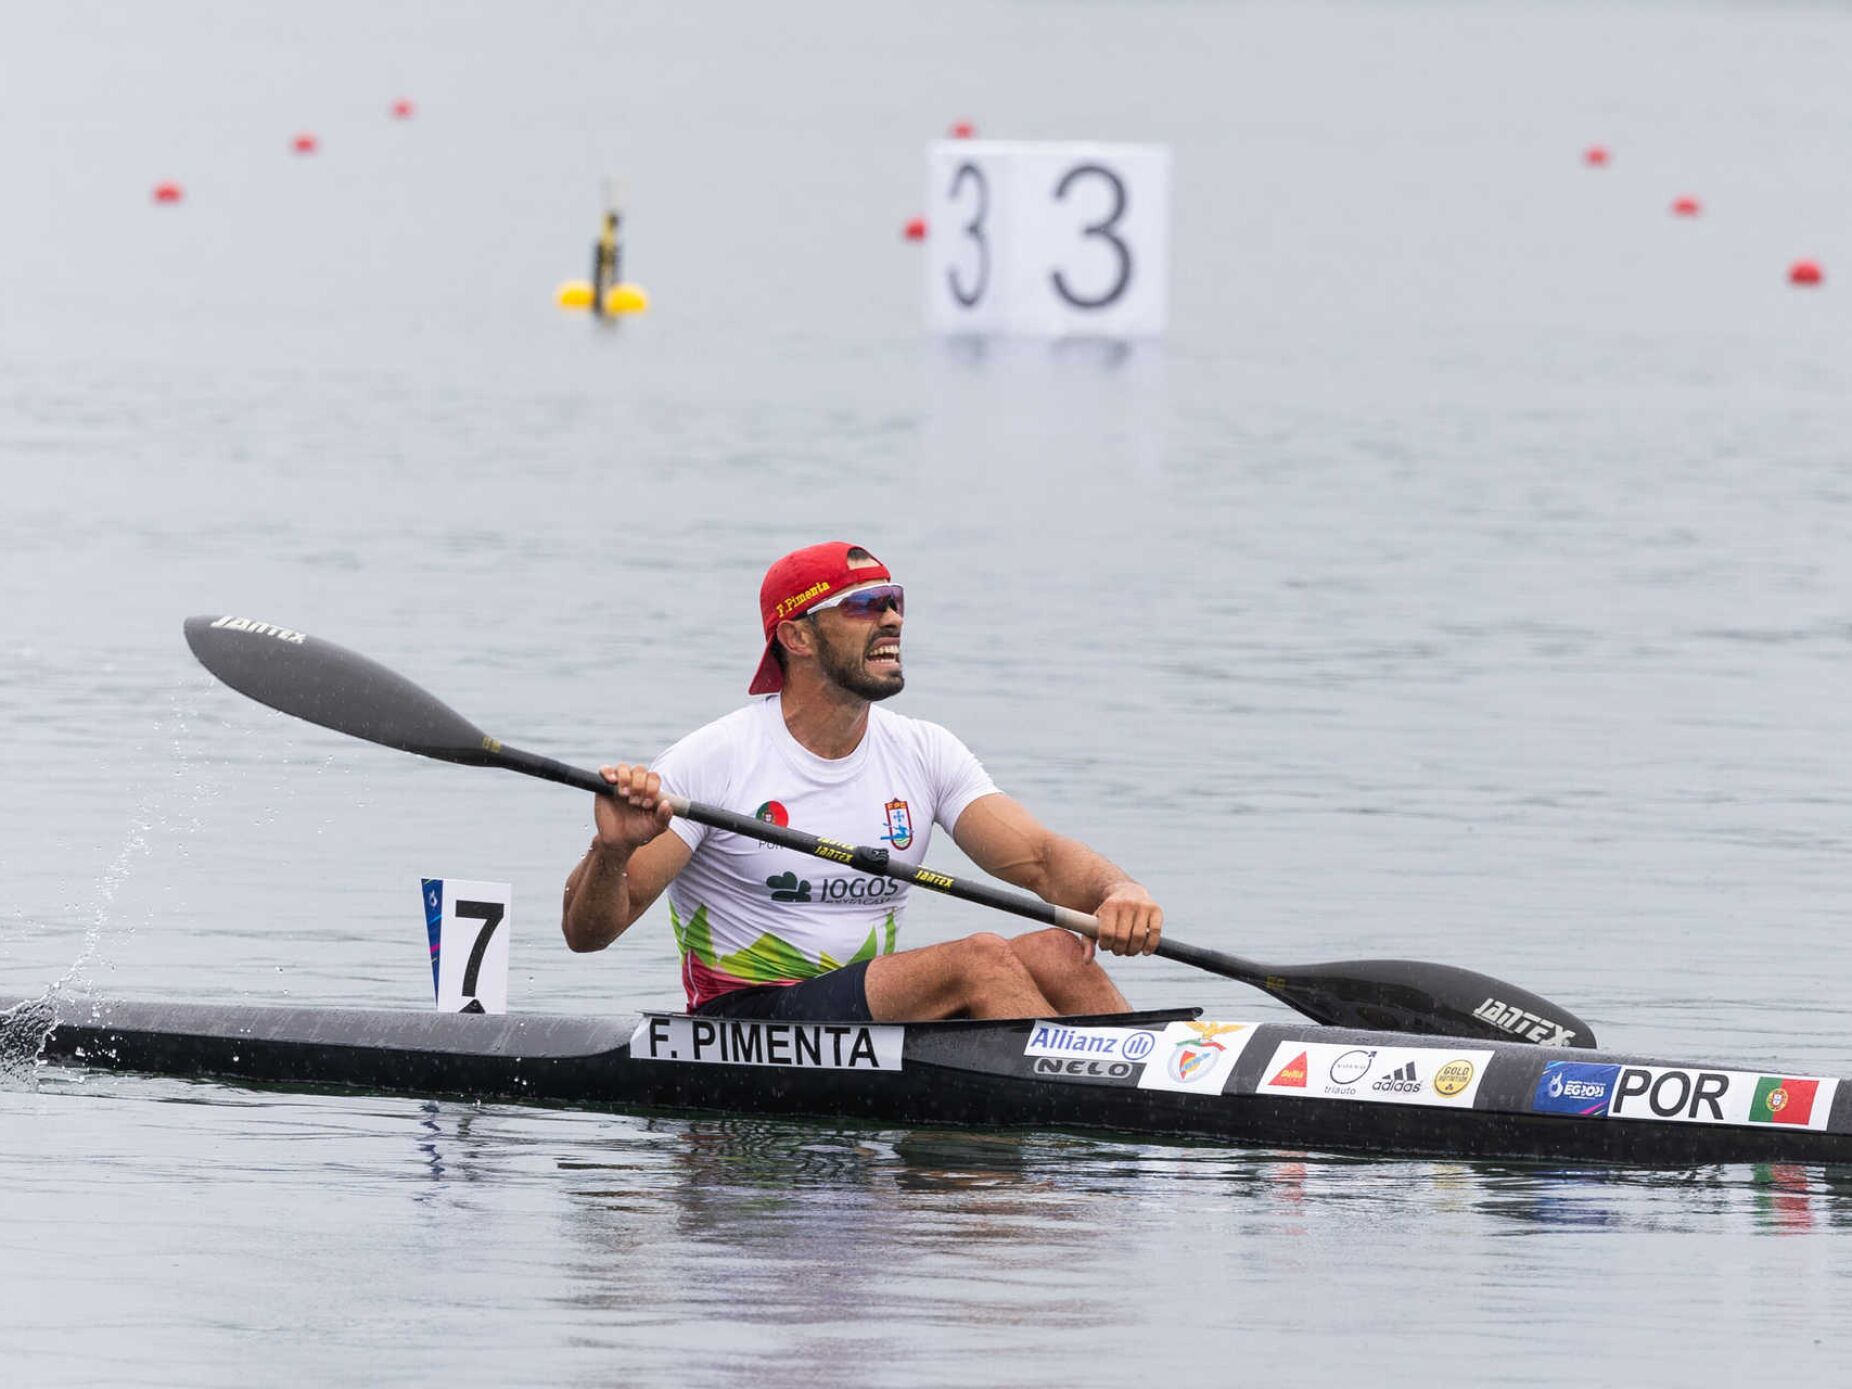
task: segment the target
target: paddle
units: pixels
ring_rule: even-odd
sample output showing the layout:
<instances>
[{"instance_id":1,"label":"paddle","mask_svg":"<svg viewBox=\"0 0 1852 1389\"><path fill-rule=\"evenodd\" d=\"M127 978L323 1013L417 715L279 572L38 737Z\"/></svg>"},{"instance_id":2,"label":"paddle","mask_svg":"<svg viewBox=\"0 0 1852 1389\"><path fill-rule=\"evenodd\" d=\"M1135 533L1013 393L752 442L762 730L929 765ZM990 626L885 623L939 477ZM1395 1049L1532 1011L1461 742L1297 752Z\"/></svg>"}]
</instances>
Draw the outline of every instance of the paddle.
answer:
<instances>
[{"instance_id":1,"label":"paddle","mask_svg":"<svg viewBox=\"0 0 1852 1389\"><path fill-rule=\"evenodd\" d=\"M612 791L598 774L502 744L417 685L365 656L299 632L244 618L200 616L185 621L186 640L199 661L230 688L286 714L393 748L464 765L497 767L599 794ZM1331 1025L1593 1047L1593 1030L1569 1012L1523 989L1470 970L1439 964L1392 960L1352 961L1292 967L1256 963L1164 936L1155 953L1262 989L1317 1022ZM703 824L1096 938L1098 919L1029 895L889 860L888 850L851 845L670 795L673 813Z\"/></svg>"}]
</instances>

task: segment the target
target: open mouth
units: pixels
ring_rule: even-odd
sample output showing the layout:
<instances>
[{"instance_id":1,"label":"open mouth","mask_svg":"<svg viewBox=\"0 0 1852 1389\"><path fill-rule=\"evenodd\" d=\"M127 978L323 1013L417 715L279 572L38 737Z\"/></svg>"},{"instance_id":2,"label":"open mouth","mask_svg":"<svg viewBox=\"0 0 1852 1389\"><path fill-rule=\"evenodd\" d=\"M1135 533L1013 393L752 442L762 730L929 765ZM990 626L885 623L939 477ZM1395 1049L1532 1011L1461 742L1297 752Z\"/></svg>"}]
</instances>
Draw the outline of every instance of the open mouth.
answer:
<instances>
[{"instance_id":1,"label":"open mouth","mask_svg":"<svg viewBox=\"0 0 1852 1389\"><path fill-rule=\"evenodd\" d=\"M900 664L900 650L898 642L890 641L883 641L873 644L867 651L866 662L869 667L877 669L898 669Z\"/></svg>"}]
</instances>

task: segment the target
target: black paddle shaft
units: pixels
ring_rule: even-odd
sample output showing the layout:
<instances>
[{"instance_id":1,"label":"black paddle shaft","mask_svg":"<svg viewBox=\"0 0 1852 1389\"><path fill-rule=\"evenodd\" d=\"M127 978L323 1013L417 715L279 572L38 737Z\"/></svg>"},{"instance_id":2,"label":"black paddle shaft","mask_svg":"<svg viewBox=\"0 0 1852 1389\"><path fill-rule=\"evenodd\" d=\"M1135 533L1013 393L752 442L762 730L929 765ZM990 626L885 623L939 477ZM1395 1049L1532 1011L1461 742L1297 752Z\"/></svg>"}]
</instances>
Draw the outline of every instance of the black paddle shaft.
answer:
<instances>
[{"instance_id":1,"label":"black paddle shaft","mask_svg":"<svg viewBox=\"0 0 1852 1389\"><path fill-rule=\"evenodd\" d=\"M1327 1024L1433 1034L1517 1037L1552 1045L1593 1046L1591 1028L1531 992L1469 970L1425 962L1372 960L1277 968L1164 936L1153 953L1265 990L1306 1015ZM1027 894L892 860L887 849L848 844L668 794L673 813L700 823L947 895L1097 938L1098 919ZM503 744L498 766L605 795L613 790L601 776Z\"/></svg>"},{"instance_id":2,"label":"black paddle shaft","mask_svg":"<svg viewBox=\"0 0 1852 1389\"><path fill-rule=\"evenodd\" d=\"M292 629L240 617L199 617L185 621L187 643L204 667L233 689L286 714L385 746L459 764L497 767L606 796L615 790L596 773L502 744L417 685L367 657ZM1352 961L1302 966L1264 965L1164 936L1155 954L1260 988L1309 1018L1331 1025L1593 1047L1593 1030L1574 1015L1541 997L1492 977L1450 965L1398 960ZM672 795L665 797L675 814L716 828L1096 938L1097 918L1023 893L893 861L886 849L856 846Z\"/></svg>"}]
</instances>

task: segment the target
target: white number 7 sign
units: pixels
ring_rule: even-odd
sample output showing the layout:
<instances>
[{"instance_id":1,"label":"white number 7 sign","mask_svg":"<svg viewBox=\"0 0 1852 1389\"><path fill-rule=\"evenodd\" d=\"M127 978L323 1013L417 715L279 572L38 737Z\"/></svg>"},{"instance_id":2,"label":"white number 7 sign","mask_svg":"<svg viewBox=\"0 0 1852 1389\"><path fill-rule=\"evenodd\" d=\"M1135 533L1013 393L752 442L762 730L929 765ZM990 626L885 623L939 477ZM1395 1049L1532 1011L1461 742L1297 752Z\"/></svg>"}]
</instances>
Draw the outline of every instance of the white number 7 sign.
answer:
<instances>
[{"instance_id":1,"label":"white number 7 sign","mask_svg":"<svg viewBox=\"0 0 1852 1389\"><path fill-rule=\"evenodd\" d=\"M437 1011L501 1014L507 1012L511 885L450 879L422 879L422 887Z\"/></svg>"}]
</instances>

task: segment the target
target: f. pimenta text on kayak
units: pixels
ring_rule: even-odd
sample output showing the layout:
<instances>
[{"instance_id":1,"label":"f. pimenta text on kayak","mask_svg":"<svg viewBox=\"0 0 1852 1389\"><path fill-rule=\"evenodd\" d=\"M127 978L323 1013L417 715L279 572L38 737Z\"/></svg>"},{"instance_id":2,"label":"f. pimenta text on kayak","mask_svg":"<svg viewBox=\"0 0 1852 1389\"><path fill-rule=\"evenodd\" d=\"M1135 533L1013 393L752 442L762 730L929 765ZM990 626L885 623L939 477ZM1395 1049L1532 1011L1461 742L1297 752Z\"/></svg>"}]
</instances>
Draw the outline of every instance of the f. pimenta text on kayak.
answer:
<instances>
[{"instance_id":1,"label":"f. pimenta text on kayak","mask_svg":"<svg viewBox=\"0 0 1852 1389\"><path fill-rule=\"evenodd\" d=\"M630 1056L636 1060L842 1069L899 1070L902 1064L903 1026L875 1024L822 1024L645 1014L631 1038Z\"/></svg>"}]
</instances>

